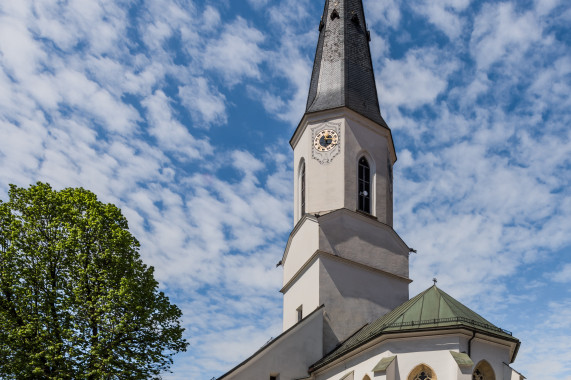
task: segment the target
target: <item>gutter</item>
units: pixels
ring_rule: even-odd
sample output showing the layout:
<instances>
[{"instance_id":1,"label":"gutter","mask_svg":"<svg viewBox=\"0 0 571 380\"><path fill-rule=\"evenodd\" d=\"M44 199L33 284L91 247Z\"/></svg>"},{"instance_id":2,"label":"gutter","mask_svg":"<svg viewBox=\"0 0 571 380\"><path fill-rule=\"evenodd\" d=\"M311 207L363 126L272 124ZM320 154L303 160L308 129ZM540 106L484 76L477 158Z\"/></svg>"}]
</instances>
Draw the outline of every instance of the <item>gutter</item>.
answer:
<instances>
[{"instance_id":1,"label":"gutter","mask_svg":"<svg viewBox=\"0 0 571 380\"><path fill-rule=\"evenodd\" d=\"M471 344L473 339L474 339L476 335L476 331L474 329L472 332L473 334L471 338L469 339L468 344L468 356L471 357Z\"/></svg>"}]
</instances>

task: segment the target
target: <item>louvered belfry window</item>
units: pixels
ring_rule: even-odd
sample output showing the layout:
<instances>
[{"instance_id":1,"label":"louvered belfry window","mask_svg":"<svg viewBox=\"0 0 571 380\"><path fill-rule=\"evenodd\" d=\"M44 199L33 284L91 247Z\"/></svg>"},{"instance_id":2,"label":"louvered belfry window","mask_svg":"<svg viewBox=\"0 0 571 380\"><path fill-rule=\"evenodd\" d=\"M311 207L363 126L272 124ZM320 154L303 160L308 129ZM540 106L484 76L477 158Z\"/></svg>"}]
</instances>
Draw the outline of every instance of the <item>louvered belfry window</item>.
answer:
<instances>
[{"instance_id":1,"label":"louvered belfry window","mask_svg":"<svg viewBox=\"0 0 571 380\"><path fill-rule=\"evenodd\" d=\"M361 157L358 164L358 208L359 210L367 213L371 213L371 178L370 167L368 162L365 157Z\"/></svg>"}]
</instances>

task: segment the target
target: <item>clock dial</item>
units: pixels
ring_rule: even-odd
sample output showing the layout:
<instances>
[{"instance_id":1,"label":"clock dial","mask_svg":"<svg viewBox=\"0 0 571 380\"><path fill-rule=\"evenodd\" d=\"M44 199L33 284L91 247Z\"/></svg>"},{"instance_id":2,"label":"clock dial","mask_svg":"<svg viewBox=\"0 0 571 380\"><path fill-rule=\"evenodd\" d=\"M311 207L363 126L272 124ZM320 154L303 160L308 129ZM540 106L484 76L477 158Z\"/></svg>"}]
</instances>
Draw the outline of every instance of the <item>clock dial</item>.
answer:
<instances>
[{"instance_id":1,"label":"clock dial","mask_svg":"<svg viewBox=\"0 0 571 380\"><path fill-rule=\"evenodd\" d=\"M319 151L323 152L328 151L335 147L338 142L338 136L336 132L332 130L328 129L324 129L318 133L315 137L314 142L314 148Z\"/></svg>"}]
</instances>

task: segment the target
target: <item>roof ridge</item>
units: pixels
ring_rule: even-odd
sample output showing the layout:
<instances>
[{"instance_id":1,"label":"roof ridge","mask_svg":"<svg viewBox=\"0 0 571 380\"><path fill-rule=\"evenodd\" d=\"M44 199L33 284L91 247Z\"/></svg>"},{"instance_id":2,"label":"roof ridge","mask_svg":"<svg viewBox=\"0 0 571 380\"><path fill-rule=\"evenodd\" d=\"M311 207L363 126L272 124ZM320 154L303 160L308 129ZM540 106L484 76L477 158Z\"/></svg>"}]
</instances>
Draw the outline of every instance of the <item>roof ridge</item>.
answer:
<instances>
[{"instance_id":1,"label":"roof ridge","mask_svg":"<svg viewBox=\"0 0 571 380\"><path fill-rule=\"evenodd\" d=\"M382 335L400 332L411 332L419 330L435 330L455 328L466 328L486 334L490 334L515 342L520 342L509 332L491 323L434 285L398 306L394 309L363 328L314 364L310 366L309 371L314 371L350 351ZM424 303L424 297L430 292L436 292L436 296L445 302L450 311L449 313L440 313L440 310L430 318L423 319L422 312L412 320L396 322L417 304L420 299Z\"/></svg>"},{"instance_id":2,"label":"roof ridge","mask_svg":"<svg viewBox=\"0 0 571 380\"><path fill-rule=\"evenodd\" d=\"M477 317L482 321L492 326L497 327L497 326L486 319L479 314L474 311L463 304L442 290L437 288L440 294L442 299L446 302L449 307L459 309L465 314L469 315L473 315Z\"/></svg>"},{"instance_id":3,"label":"roof ridge","mask_svg":"<svg viewBox=\"0 0 571 380\"><path fill-rule=\"evenodd\" d=\"M414 297L408 300L399 306L383 316L379 318L374 322L370 325L376 324L374 323L386 318L390 320L383 324L385 326L389 325L401 316L413 305L426 294L431 288L430 288L418 294ZM390 315L393 313L397 314L392 319Z\"/></svg>"}]
</instances>

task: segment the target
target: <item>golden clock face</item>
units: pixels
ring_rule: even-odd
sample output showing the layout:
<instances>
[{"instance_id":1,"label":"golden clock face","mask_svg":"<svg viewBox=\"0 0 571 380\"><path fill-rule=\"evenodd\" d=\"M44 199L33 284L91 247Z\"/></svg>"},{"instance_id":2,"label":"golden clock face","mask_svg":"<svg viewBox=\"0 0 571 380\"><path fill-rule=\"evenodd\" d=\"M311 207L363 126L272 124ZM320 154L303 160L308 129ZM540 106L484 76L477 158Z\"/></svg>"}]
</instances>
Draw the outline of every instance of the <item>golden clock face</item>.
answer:
<instances>
[{"instance_id":1,"label":"golden clock face","mask_svg":"<svg viewBox=\"0 0 571 380\"><path fill-rule=\"evenodd\" d=\"M328 151L332 149L337 145L338 141L338 136L336 132L332 130L328 129L324 129L318 133L315 137L314 142L314 148L319 151L322 152Z\"/></svg>"}]
</instances>

